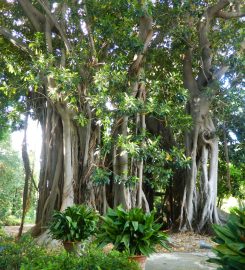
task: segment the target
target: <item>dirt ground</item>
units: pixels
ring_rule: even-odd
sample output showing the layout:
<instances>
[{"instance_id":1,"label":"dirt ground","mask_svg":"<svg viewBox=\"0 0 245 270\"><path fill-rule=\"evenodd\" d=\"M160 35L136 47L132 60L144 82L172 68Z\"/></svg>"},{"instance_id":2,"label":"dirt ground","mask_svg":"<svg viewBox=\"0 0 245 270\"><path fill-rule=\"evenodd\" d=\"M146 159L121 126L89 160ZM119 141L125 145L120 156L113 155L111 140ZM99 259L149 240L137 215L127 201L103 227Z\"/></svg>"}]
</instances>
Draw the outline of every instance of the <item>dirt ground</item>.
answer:
<instances>
[{"instance_id":1,"label":"dirt ground","mask_svg":"<svg viewBox=\"0 0 245 270\"><path fill-rule=\"evenodd\" d=\"M13 237L17 236L19 230L19 226L4 226L4 229L7 234ZM24 225L23 229L23 233L24 233L31 229L34 225L35 224L28 224Z\"/></svg>"},{"instance_id":2,"label":"dirt ground","mask_svg":"<svg viewBox=\"0 0 245 270\"><path fill-rule=\"evenodd\" d=\"M211 236L206 235L202 235L191 232L180 232L176 233L169 233L170 243L171 241L172 247L172 252L205 252L208 250L200 248L200 243L203 242L208 245L213 246L214 246L214 242L212 241Z\"/></svg>"}]
</instances>

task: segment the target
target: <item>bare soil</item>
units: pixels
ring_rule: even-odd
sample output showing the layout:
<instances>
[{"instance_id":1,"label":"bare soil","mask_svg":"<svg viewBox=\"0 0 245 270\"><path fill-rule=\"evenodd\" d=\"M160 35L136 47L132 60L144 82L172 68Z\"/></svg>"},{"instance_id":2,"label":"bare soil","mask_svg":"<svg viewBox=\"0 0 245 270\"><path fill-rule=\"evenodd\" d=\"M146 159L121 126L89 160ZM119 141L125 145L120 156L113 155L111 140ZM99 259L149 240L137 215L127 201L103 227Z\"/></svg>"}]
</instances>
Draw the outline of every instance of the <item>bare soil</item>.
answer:
<instances>
[{"instance_id":1,"label":"bare soil","mask_svg":"<svg viewBox=\"0 0 245 270\"><path fill-rule=\"evenodd\" d=\"M18 235L19 230L19 226L5 226L3 227L5 232L10 236L15 237ZM24 225L23 229L23 233L24 233L30 230L34 225L35 224L28 224Z\"/></svg>"},{"instance_id":2,"label":"bare soil","mask_svg":"<svg viewBox=\"0 0 245 270\"><path fill-rule=\"evenodd\" d=\"M174 252L207 252L207 249L204 249L200 248L200 241L204 242L210 246L214 246L214 243L209 235L202 235L192 232L180 232L176 233L168 233L172 247L171 246L171 251ZM169 252L159 247L157 248L158 252Z\"/></svg>"}]
</instances>

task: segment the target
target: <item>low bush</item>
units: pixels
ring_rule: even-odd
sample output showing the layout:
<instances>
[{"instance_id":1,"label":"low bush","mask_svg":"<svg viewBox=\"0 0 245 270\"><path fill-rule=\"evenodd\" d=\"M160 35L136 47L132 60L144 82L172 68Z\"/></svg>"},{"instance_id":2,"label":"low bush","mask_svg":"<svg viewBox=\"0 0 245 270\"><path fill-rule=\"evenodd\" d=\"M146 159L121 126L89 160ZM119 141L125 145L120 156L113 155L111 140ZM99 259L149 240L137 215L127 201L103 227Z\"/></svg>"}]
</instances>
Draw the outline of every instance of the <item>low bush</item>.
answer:
<instances>
[{"instance_id":1,"label":"low bush","mask_svg":"<svg viewBox=\"0 0 245 270\"><path fill-rule=\"evenodd\" d=\"M37 246L29 236L22 238L19 242L7 241L0 242L0 270L69 270L139 270L138 265L128 260L126 256L117 252L112 252L108 254L104 254L101 250L91 246L80 255L82 256L77 256L61 251L54 251L46 250L45 248Z\"/></svg>"},{"instance_id":2,"label":"low bush","mask_svg":"<svg viewBox=\"0 0 245 270\"><path fill-rule=\"evenodd\" d=\"M231 270L240 270L245 269L245 210L234 209L231 213L228 220L227 224L224 226L216 225L212 225L216 236L213 240L219 244L212 249L216 254L218 258L213 258L208 261L214 262L222 266L218 269Z\"/></svg>"},{"instance_id":3,"label":"low bush","mask_svg":"<svg viewBox=\"0 0 245 270\"><path fill-rule=\"evenodd\" d=\"M16 226L20 225L21 222L20 218L18 218L12 215L8 215L10 216L6 216L2 221L3 225L8 226Z\"/></svg>"},{"instance_id":4,"label":"low bush","mask_svg":"<svg viewBox=\"0 0 245 270\"><path fill-rule=\"evenodd\" d=\"M52 221L49 228L52 238L59 240L66 241L79 241L84 240L94 234L99 218L97 213L91 208L85 205L75 205L66 208L63 212L59 211L55 211L53 215Z\"/></svg>"},{"instance_id":5,"label":"low bush","mask_svg":"<svg viewBox=\"0 0 245 270\"><path fill-rule=\"evenodd\" d=\"M0 226L0 242L1 240L1 239L5 237L6 235L6 234L3 228Z\"/></svg>"},{"instance_id":6,"label":"low bush","mask_svg":"<svg viewBox=\"0 0 245 270\"><path fill-rule=\"evenodd\" d=\"M114 249L120 252L126 252L130 255L143 255L148 256L156 251L155 248L156 245L160 245L165 248L169 250L168 243L168 236L161 231L161 224L157 223L154 216L154 212L148 213L144 213L142 209L138 208L133 208L127 211L120 206L118 206L115 210L109 209L106 216L102 218L103 222L100 227L100 231L97 236L97 241L101 247L102 247L110 243L114 244Z\"/></svg>"}]
</instances>

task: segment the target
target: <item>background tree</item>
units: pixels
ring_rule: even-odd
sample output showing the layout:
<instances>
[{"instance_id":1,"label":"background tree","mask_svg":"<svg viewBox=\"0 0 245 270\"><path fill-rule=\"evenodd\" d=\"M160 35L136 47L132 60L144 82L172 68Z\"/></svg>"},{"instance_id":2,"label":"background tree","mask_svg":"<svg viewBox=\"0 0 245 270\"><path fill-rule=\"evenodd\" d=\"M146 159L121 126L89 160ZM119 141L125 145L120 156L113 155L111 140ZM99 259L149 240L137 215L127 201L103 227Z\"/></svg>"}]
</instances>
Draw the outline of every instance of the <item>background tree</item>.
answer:
<instances>
[{"instance_id":1,"label":"background tree","mask_svg":"<svg viewBox=\"0 0 245 270\"><path fill-rule=\"evenodd\" d=\"M242 15L238 8L238 4L234 4L234 10L228 10L229 1L138 1L114 1L102 0L78 1L14 0L1 3L0 33L2 37L1 58L3 66L2 87L6 102L20 100L23 108L30 106L31 115L41 123L43 137L36 226L36 234L44 230L54 209L62 210L74 203L86 202L103 213L107 208L122 204L127 208L141 206L147 211L153 208L155 195L162 194L169 221L176 223L180 221L180 228L196 229L203 230L209 223L218 222L216 210L218 156L218 140L211 112L216 98L220 93L218 81L227 69L239 48L240 35L226 29L241 29L241 20L223 20L228 17L238 17ZM239 66L229 68L230 77L219 81L223 84L236 78ZM6 99L6 93L13 88L18 98ZM221 35L225 35L227 42L220 45ZM222 122L222 116L217 114L217 119ZM2 105L4 111L8 106ZM226 56L223 52L231 52Z\"/></svg>"},{"instance_id":2,"label":"background tree","mask_svg":"<svg viewBox=\"0 0 245 270\"><path fill-rule=\"evenodd\" d=\"M5 133L0 143L0 192L0 205L1 203L0 219L2 223L8 222L8 218L10 215L15 216L16 220L21 218L21 210L22 192L24 180L23 169L22 162L17 152L11 148L10 137L10 133Z\"/></svg>"},{"instance_id":3,"label":"background tree","mask_svg":"<svg viewBox=\"0 0 245 270\"><path fill-rule=\"evenodd\" d=\"M218 81L225 74L229 67L229 61L235 53L233 44L237 44L242 37L238 36L236 41L234 35L231 34L227 36L227 41L224 46L234 52L223 57L221 44L215 44L216 39L225 27L230 27L220 20L242 17L244 15L240 11L240 1L231 4L233 10L230 10L230 2L224 0L207 6L203 5L203 10L199 11L200 17L196 22L190 10L186 12L187 18L188 33L183 36L186 44L186 51L183 57L183 62L184 85L189 90L190 98L188 109L193 119L193 131L187 135L186 140L187 154L192 157L191 169L187 175L183 199L183 205L181 217L182 221L180 226L192 228L194 224L200 230L212 223L218 223L219 219L216 208L217 185L218 175L218 139L211 112L213 99L219 92L219 86ZM199 63L194 64L195 57L199 59ZM194 33L196 34L196 39L193 43ZM191 3L188 7L192 8Z\"/></svg>"}]
</instances>

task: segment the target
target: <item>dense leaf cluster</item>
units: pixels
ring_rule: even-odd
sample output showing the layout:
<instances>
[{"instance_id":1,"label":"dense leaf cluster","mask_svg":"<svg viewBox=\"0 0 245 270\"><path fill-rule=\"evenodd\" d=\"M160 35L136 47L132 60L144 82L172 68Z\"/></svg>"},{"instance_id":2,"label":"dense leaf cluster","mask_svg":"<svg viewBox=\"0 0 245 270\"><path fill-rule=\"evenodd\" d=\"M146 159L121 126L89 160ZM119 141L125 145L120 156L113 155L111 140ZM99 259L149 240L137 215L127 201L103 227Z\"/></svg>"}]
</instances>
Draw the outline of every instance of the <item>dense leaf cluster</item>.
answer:
<instances>
[{"instance_id":1,"label":"dense leaf cluster","mask_svg":"<svg viewBox=\"0 0 245 270\"><path fill-rule=\"evenodd\" d=\"M239 210L235 209L230 215L227 225L223 226L217 225L212 225L216 236L214 240L218 245L214 247L214 252L217 254L218 258L211 259L210 261L215 262L222 266L221 270L222 269L227 270L240 270L244 269L245 265L245 213L244 209Z\"/></svg>"},{"instance_id":2,"label":"dense leaf cluster","mask_svg":"<svg viewBox=\"0 0 245 270\"><path fill-rule=\"evenodd\" d=\"M92 246L87 248L80 257L61 251L51 251L39 246L34 243L32 238L26 236L16 243L11 239L3 239L0 235L0 269L9 270L50 270L90 270L94 269L107 270L140 270L137 264L128 260L127 256L118 252L114 251L108 254L104 254L101 250Z\"/></svg>"},{"instance_id":3,"label":"dense leaf cluster","mask_svg":"<svg viewBox=\"0 0 245 270\"><path fill-rule=\"evenodd\" d=\"M155 251L155 246L158 244L168 249L167 240L167 235L161 231L161 224L157 223L154 218L154 213L144 213L142 209L136 208L126 211L119 205L115 210L109 208L107 215L104 217L102 217L103 220L97 242L98 241L102 247L109 243L113 244L115 249L121 252L126 252L131 255L138 255L142 254L147 256Z\"/></svg>"},{"instance_id":4,"label":"dense leaf cluster","mask_svg":"<svg viewBox=\"0 0 245 270\"><path fill-rule=\"evenodd\" d=\"M84 240L95 233L95 230L97 226L98 218L98 214L91 208L87 206L83 205L73 205L73 206L66 208L64 212L57 211L53 214L53 218L51 224L49 228L51 234L54 239L65 241L79 241Z\"/></svg>"}]
</instances>

